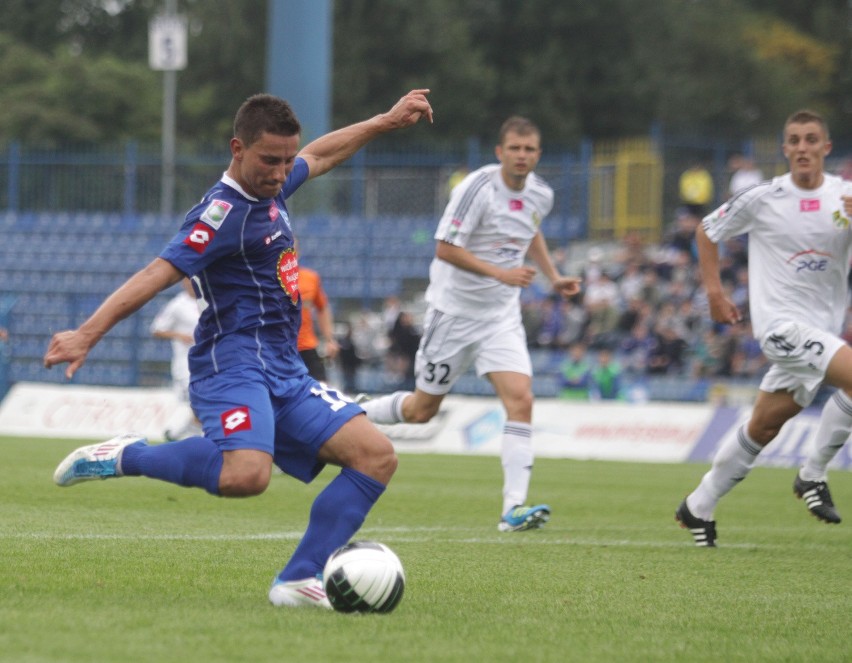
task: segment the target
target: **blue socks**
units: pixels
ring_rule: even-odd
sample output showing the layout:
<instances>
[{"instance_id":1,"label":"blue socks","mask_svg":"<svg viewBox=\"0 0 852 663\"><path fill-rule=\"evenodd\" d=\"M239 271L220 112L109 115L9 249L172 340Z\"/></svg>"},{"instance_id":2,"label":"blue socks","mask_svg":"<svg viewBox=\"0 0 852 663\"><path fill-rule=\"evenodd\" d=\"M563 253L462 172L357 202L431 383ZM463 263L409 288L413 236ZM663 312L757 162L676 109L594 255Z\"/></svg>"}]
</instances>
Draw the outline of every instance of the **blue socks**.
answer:
<instances>
[{"instance_id":1,"label":"blue socks","mask_svg":"<svg viewBox=\"0 0 852 663\"><path fill-rule=\"evenodd\" d=\"M328 557L334 550L348 542L361 526L370 510L385 490L385 486L380 482L351 468L344 468L317 496L312 506L307 529L289 562L277 577L284 581L302 579L315 576L322 571ZM181 441L149 446L141 441L128 446L123 450L120 462L122 474L128 476L145 476L187 487L199 487L214 495L219 495L218 484L223 462L223 455L215 443L205 437L192 437Z\"/></svg>"},{"instance_id":2,"label":"blue socks","mask_svg":"<svg viewBox=\"0 0 852 663\"><path fill-rule=\"evenodd\" d=\"M161 480L187 487L199 487L214 495L219 495L219 480L223 463L223 454L214 442L204 437L192 437L180 441L150 446L141 442L127 446L122 453L120 463L122 474L128 476L144 476Z\"/></svg>"},{"instance_id":3,"label":"blue socks","mask_svg":"<svg viewBox=\"0 0 852 663\"><path fill-rule=\"evenodd\" d=\"M278 577L282 582L313 577L322 572L326 561L334 550L347 543L363 523L369 511L386 488L381 482L350 468L344 468L316 498L311 509L308 527L293 555Z\"/></svg>"}]
</instances>

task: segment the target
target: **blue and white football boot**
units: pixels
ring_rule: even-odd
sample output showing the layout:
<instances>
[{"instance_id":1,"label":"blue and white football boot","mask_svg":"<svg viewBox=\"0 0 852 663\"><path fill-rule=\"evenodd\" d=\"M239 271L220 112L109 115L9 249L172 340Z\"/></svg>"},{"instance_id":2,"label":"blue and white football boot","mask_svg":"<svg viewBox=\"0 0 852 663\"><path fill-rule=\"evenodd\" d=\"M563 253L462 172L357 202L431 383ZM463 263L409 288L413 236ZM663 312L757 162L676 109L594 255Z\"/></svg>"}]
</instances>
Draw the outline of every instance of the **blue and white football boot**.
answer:
<instances>
[{"instance_id":1,"label":"blue and white football boot","mask_svg":"<svg viewBox=\"0 0 852 663\"><path fill-rule=\"evenodd\" d=\"M545 504L531 506L516 506L509 510L502 518L498 525L498 530L504 532L529 530L542 527L550 518L550 507Z\"/></svg>"},{"instance_id":2,"label":"blue and white football boot","mask_svg":"<svg viewBox=\"0 0 852 663\"><path fill-rule=\"evenodd\" d=\"M125 447L136 442L147 442L146 438L137 434L128 434L118 436L107 441L92 445L80 447L68 455L58 466L54 474L54 480L56 484L63 487L90 480L111 478L122 476L120 465L121 454Z\"/></svg>"}]
</instances>

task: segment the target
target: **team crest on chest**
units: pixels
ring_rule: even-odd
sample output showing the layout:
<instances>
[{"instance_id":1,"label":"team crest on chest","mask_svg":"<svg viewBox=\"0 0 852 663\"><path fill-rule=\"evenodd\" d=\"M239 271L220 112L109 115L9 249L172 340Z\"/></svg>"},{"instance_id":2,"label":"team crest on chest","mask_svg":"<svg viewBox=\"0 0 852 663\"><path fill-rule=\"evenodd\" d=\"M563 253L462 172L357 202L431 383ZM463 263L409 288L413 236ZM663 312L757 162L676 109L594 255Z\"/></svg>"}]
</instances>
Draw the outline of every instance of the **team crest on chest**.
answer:
<instances>
[{"instance_id":1,"label":"team crest on chest","mask_svg":"<svg viewBox=\"0 0 852 663\"><path fill-rule=\"evenodd\" d=\"M849 219L842 214L840 210L835 210L832 215L832 219L834 224L837 228L845 230L849 228L850 223Z\"/></svg>"},{"instance_id":2,"label":"team crest on chest","mask_svg":"<svg viewBox=\"0 0 852 663\"><path fill-rule=\"evenodd\" d=\"M273 202L268 210L270 221L274 223L279 218L281 219L289 231L292 232L291 226L289 222L289 216L286 210L277 206Z\"/></svg>"},{"instance_id":3,"label":"team crest on chest","mask_svg":"<svg viewBox=\"0 0 852 663\"><path fill-rule=\"evenodd\" d=\"M294 248L291 247L284 250L279 257L277 267L277 272L280 285L295 306L298 302L299 298L298 279L299 268Z\"/></svg>"}]
</instances>

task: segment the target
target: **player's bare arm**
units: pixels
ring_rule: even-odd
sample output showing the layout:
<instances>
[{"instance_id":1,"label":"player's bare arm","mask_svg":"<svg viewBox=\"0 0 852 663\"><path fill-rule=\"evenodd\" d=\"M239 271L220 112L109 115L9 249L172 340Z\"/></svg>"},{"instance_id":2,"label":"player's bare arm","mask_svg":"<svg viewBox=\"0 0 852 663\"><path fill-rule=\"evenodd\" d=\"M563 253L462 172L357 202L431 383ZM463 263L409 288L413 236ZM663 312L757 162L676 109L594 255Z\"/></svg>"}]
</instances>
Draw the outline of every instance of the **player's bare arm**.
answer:
<instances>
[{"instance_id":1,"label":"player's bare arm","mask_svg":"<svg viewBox=\"0 0 852 663\"><path fill-rule=\"evenodd\" d=\"M324 349L326 358L334 360L338 355L340 348L334 336L333 329L333 317L330 305L326 305L321 309L315 307L317 315L317 326L325 343Z\"/></svg>"},{"instance_id":2,"label":"player's bare arm","mask_svg":"<svg viewBox=\"0 0 852 663\"><path fill-rule=\"evenodd\" d=\"M726 295L721 281L718 246L706 236L703 226L699 225L696 231L696 242L698 250L699 264L701 279L707 294L711 317L716 322L734 324L742 320L742 315L736 306Z\"/></svg>"},{"instance_id":3,"label":"player's bare arm","mask_svg":"<svg viewBox=\"0 0 852 663\"><path fill-rule=\"evenodd\" d=\"M560 275L552 260L543 235L539 230L531 243L527 253L532 260L537 264L541 272L551 283L553 289L563 297L567 298L579 294L582 278Z\"/></svg>"},{"instance_id":4,"label":"player's bare arm","mask_svg":"<svg viewBox=\"0 0 852 663\"><path fill-rule=\"evenodd\" d=\"M76 371L83 365L89 352L113 326L139 309L159 292L183 279L185 275L167 261L157 258L134 275L108 297L94 313L77 330L70 330L56 333L52 338L44 358L44 366L48 368L61 363L69 363L65 373L66 378L71 379Z\"/></svg>"},{"instance_id":5,"label":"player's bare arm","mask_svg":"<svg viewBox=\"0 0 852 663\"><path fill-rule=\"evenodd\" d=\"M371 140L381 134L414 125L425 115L429 122L433 121L432 109L427 98L428 89L419 89L411 91L400 99L390 110L366 120L331 132L311 142L298 153L307 162L309 169L309 178L317 177L329 171L350 157Z\"/></svg>"},{"instance_id":6,"label":"player's bare arm","mask_svg":"<svg viewBox=\"0 0 852 663\"><path fill-rule=\"evenodd\" d=\"M438 241L436 248L436 257L447 262L460 269L481 275L494 278L507 285L519 287L526 287L531 284L537 271L530 266L521 266L509 269L502 268L479 258L466 249L444 241Z\"/></svg>"},{"instance_id":7,"label":"player's bare arm","mask_svg":"<svg viewBox=\"0 0 852 663\"><path fill-rule=\"evenodd\" d=\"M192 345L195 339L190 335L176 331L156 331L151 334L156 338L166 340L177 340L186 344Z\"/></svg>"}]
</instances>

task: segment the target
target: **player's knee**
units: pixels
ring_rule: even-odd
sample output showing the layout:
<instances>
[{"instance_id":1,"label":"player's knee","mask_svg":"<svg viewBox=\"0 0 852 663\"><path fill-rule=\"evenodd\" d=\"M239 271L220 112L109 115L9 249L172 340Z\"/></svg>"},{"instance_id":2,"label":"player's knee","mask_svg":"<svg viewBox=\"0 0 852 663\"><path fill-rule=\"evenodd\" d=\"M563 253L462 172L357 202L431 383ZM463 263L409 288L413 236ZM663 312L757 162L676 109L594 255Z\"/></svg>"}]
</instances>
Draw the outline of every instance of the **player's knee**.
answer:
<instances>
[{"instance_id":1,"label":"player's knee","mask_svg":"<svg viewBox=\"0 0 852 663\"><path fill-rule=\"evenodd\" d=\"M781 426L768 423L756 423L750 422L747 431L750 438L757 444L762 447L767 445L777 436L780 431Z\"/></svg>"},{"instance_id":2,"label":"player's knee","mask_svg":"<svg viewBox=\"0 0 852 663\"><path fill-rule=\"evenodd\" d=\"M532 391L528 391L519 394L515 394L505 405L508 419L514 421L530 421L532 415L534 399Z\"/></svg>"},{"instance_id":3,"label":"player's knee","mask_svg":"<svg viewBox=\"0 0 852 663\"><path fill-rule=\"evenodd\" d=\"M383 483L387 484L395 473L398 467L398 458L392 448L389 453L383 453L381 457L378 460L378 467L380 475L384 478Z\"/></svg>"},{"instance_id":4,"label":"player's knee","mask_svg":"<svg viewBox=\"0 0 852 663\"><path fill-rule=\"evenodd\" d=\"M361 463L361 471L380 482L387 485L398 467L398 458L390 441L385 438L382 443L372 445L368 451L362 458Z\"/></svg>"},{"instance_id":5,"label":"player's knee","mask_svg":"<svg viewBox=\"0 0 852 663\"><path fill-rule=\"evenodd\" d=\"M220 495L228 497L246 497L260 495L265 491L269 484L271 472L271 468L253 467L247 467L234 471L223 471L219 483L219 489Z\"/></svg>"}]
</instances>

